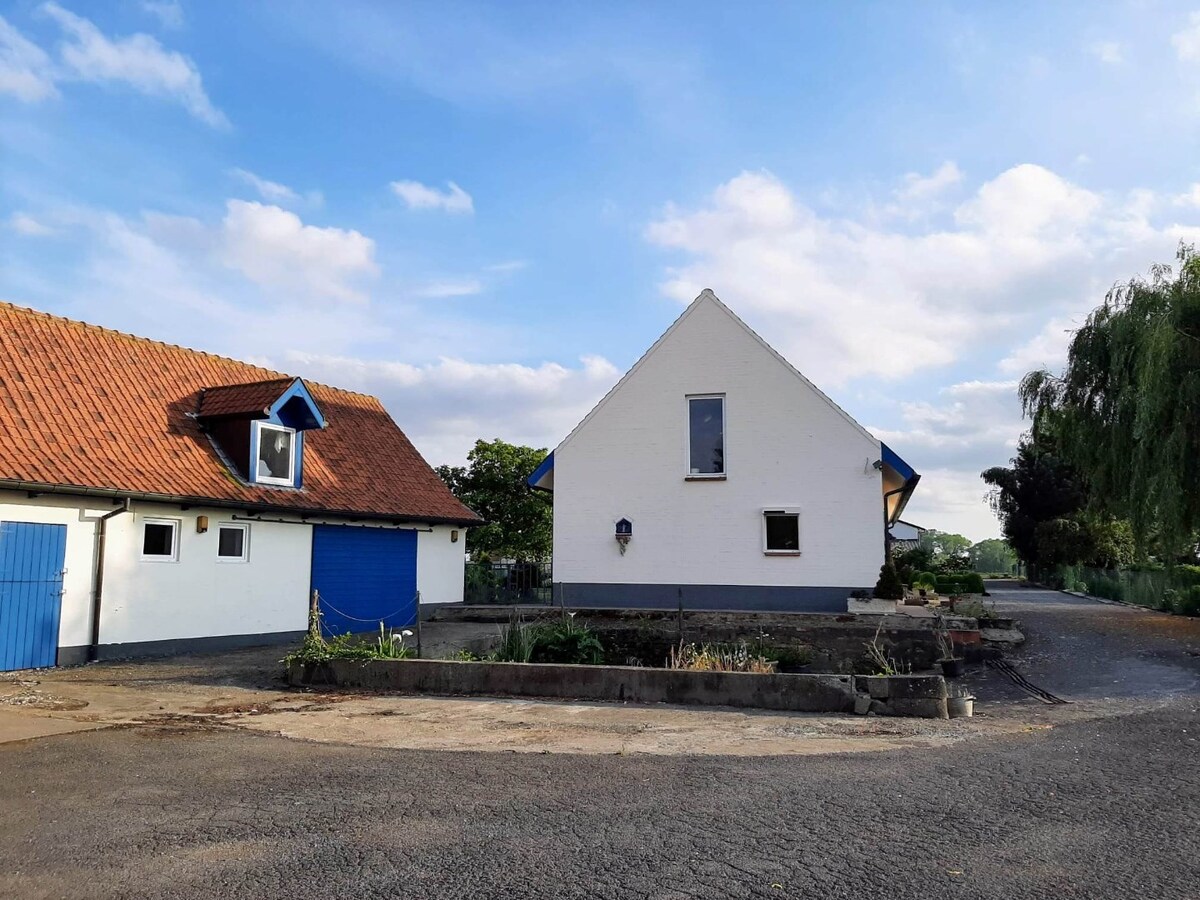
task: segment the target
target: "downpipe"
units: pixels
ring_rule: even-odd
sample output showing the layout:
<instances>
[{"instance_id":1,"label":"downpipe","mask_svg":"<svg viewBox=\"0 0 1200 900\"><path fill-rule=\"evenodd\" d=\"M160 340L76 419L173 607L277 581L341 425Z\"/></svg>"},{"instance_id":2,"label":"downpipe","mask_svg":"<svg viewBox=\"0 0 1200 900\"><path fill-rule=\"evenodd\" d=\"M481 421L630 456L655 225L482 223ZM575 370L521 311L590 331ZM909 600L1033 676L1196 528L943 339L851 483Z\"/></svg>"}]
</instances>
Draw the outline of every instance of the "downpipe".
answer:
<instances>
[{"instance_id":1,"label":"downpipe","mask_svg":"<svg viewBox=\"0 0 1200 900\"><path fill-rule=\"evenodd\" d=\"M131 511L131 499L126 497L119 508L103 515L98 520L93 581L93 593L91 623L91 634L87 657L89 662L97 661L100 642L100 628L102 604L106 540L108 520Z\"/></svg>"}]
</instances>

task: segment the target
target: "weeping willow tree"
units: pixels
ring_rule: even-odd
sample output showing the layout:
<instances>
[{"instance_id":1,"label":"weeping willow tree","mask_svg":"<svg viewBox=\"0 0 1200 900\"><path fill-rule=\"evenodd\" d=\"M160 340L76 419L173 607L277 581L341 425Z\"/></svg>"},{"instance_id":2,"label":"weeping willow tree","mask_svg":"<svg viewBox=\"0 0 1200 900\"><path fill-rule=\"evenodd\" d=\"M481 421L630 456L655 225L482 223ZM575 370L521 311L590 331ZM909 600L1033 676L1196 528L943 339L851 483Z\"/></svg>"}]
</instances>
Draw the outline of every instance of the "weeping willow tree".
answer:
<instances>
[{"instance_id":1,"label":"weeping willow tree","mask_svg":"<svg viewBox=\"0 0 1200 900\"><path fill-rule=\"evenodd\" d=\"M1052 432L1063 455L1084 478L1093 508L1129 520L1140 549L1153 545L1164 554L1177 555L1194 546L1200 525L1200 258L1191 246L1180 246L1177 274L1169 265L1154 266L1148 277L1114 287L1073 337L1066 368L1059 377L1044 370L1029 373L1019 386L1024 412L1033 419L1034 432Z\"/></svg>"}]
</instances>

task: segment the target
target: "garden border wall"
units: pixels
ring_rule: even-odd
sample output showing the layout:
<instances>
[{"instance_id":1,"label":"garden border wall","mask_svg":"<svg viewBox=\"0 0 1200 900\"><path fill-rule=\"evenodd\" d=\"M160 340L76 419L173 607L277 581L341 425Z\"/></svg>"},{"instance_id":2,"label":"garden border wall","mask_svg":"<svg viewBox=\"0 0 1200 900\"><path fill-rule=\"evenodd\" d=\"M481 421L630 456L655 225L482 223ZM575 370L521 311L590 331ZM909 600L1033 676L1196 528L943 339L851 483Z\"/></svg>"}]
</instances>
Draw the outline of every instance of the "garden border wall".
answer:
<instances>
[{"instance_id":1,"label":"garden border wall","mask_svg":"<svg viewBox=\"0 0 1200 900\"><path fill-rule=\"evenodd\" d=\"M736 707L803 712L855 713L857 693L854 676L827 674L769 674L680 670L634 667L407 659L403 660L335 660L323 663L292 663L287 670L288 683L294 686L329 685L397 693L534 697L614 702L657 703ZM894 692L907 697L915 693L934 699L934 703L896 705L877 703L872 711L884 715L911 715L945 718L946 685L942 676L898 676L870 681L904 682ZM884 690L889 699L894 691Z\"/></svg>"}]
</instances>

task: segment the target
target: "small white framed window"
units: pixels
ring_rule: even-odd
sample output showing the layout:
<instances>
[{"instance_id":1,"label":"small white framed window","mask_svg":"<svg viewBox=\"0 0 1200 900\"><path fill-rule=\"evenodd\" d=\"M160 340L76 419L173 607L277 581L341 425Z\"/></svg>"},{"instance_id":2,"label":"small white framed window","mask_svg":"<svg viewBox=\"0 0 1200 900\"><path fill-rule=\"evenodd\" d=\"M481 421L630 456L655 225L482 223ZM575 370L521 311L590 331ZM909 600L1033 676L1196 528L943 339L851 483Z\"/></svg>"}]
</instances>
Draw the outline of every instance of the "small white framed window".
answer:
<instances>
[{"instance_id":1,"label":"small white framed window","mask_svg":"<svg viewBox=\"0 0 1200 900\"><path fill-rule=\"evenodd\" d=\"M726 474L725 443L725 395L721 394L687 395L688 420L687 429L687 440L686 477L691 479L724 478Z\"/></svg>"},{"instance_id":2,"label":"small white framed window","mask_svg":"<svg viewBox=\"0 0 1200 900\"><path fill-rule=\"evenodd\" d=\"M293 486L295 473L295 453L297 442L295 429L263 422L257 422L257 458L255 462L255 483Z\"/></svg>"},{"instance_id":3,"label":"small white framed window","mask_svg":"<svg viewBox=\"0 0 1200 900\"><path fill-rule=\"evenodd\" d=\"M249 544L249 525L237 523L220 523L217 530L217 557L219 562L248 562Z\"/></svg>"},{"instance_id":4,"label":"small white framed window","mask_svg":"<svg viewBox=\"0 0 1200 900\"><path fill-rule=\"evenodd\" d=\"M762 521L763 552L768 555L779 555L798 556L800 552L800 543L799 510L794 508L763 509Z\"/></svg>"},{"instance_id":5,"label":"small white framed window","mask_svg":"<svg viewBox=\"0 0 1200 900\"><path fill-rule=\"evenodd\" d=\"M155 518L145 518L142 527L142 544L141 559L147 561L172 562L178 561L179 520Z\"/></svg>"}]
</instances>

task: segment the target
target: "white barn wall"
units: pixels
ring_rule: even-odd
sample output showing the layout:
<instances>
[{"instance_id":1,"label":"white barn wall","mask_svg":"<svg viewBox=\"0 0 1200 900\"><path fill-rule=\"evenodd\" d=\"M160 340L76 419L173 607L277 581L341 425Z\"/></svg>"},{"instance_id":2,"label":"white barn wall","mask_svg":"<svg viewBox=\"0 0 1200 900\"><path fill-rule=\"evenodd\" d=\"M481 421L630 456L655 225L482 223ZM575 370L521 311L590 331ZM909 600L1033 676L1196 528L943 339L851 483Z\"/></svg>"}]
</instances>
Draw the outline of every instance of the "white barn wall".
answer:
<instances>
[{"instance_id":1,"label":"white barn wall","mask_svg":"<svg viewBox=\"0 0 1200 900\"><path fill-rule=\"evenodd\" d=\"M417 583L422 605L431 604L461 603L464 596L466 529L459 526L437 525L430 531L417 533ZM458 541L451 541L451 535L456 530L458 534Z\"/></svg>"},{"instance_id":2,"label":"white barn wall","mask_svg":"<svg viewBox=\"0 0 1200 900\"><path fill-rule=\"evenodd\" d=\"M135 501L131 510L108 521L100 641L103 645L304 631L307 626L312 556L312 523L341 524L339 519L311 519L310 523L238 522L250 525L248 562L219 561L217 557L218 525L232 520L232 509L194 508L184 511L170 505ZM32 498L22 492L0 491L0 521L66 524L65 570L59 634L59 648L83 648L90 644L97 520L118 508L111 501L45 494ZM463 601L465 528L439 525L417 532L417 576L423 604ZM142 527L146 518L173 519L180 523L177 562L141 560ZM208 531L197 534L196 519L203 514L209 518ZM459 541L451 541L451 531L459 530ZM431 526L412 524L403 527L425 529Z\"/></svg>"},{"instance_id":3,"label":"white barn wall","mask_svg":"<svg viewBox=\"0 0 1200 900\"><path fill-rule=\"evenodd\" d=\"M232 522L232 510L196 508L185 511L159 504L134 503L133 512L112 518L108 524L100 640L104 644L302 631L307 627L308 596L311 577L312 531L310 524L250 523L248 562L219 561L217 555L218 524ZM142 526L147 518L173 519L180 522L177 562L141 560ZM201 514L209 518L208 532L197 534L196 521Z\"/></svg>"},{"instance_id":4,"label":"white barn wall","mask_svg":"<svg viewBox=\"0 0 1200 900\"><path fill-rule=\"evenodd\" d=\"M814 586L870 586L876 581L884 552L882 477L871 465L880 455L880 443L863 432L714 302L698 303L663 341L556 451L554 465L554 578L569 590L571 584ZM685 481L687 394L721 393L726 395L725 449L727 480ZM781 507L800 508L801 556L766 556L762 544L762 509ZM623 516L633 521L633 537L623 557L613 537L615 521Z\"/></svg>"}]
</instances>

